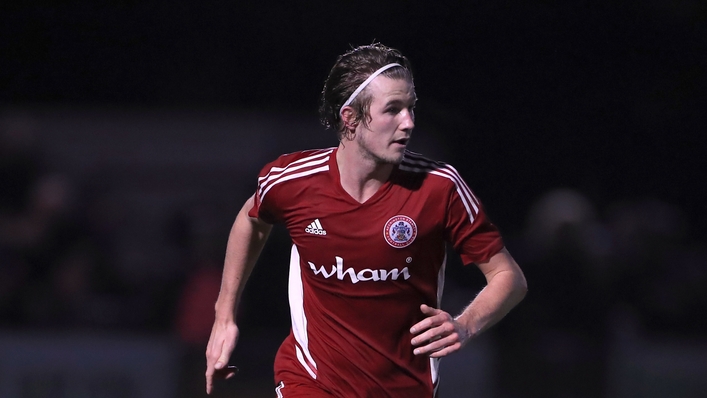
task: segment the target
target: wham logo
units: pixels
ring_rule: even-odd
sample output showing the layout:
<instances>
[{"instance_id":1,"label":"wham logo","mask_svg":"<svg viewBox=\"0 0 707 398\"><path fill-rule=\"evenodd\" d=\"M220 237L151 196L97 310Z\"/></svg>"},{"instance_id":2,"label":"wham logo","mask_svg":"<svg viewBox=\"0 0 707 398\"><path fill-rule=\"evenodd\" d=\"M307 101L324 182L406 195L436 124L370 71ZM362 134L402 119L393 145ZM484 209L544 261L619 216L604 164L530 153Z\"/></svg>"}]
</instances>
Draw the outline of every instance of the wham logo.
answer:
<instances>
[{"instance_id":1,"label":"wham logo","mask_svg":"<svg viewBox=\"0 0 707 398\"><path fill-rule=\"evenodd\" d=\"M348 268L344 269L343 258L336 256L336 265L331 265L331 271L327 270L325 266L318 267L311 262L307 262L315 275L321 275L328 279L334 276L340 280L344 280L345 276L349 277L352 283L357 283L360 281L384 281L389 280L393 281L397 280L402 276L405 281L411 277L407 266L401 270L395 269L388 270L384 269L375 270L371 269L363 269L357 272L352 268Z\"/></svg>"}]
</instances>

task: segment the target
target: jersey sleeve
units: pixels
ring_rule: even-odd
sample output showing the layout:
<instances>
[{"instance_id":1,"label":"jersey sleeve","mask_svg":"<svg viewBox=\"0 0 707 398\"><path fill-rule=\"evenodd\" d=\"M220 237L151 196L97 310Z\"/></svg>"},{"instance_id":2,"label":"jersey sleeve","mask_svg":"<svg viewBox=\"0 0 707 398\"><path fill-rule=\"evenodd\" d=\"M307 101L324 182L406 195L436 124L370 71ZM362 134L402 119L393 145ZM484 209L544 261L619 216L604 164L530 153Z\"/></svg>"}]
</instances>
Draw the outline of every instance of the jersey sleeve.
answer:
<instances>
[{"instance_id":1,"label":"jersey sleeve","mask_svg":"<svg viewBox=\"0 0 707 398\"><path fill-rule=\"evenodd\" d=\"M278 206L276 194L270 192L272 187L270 184L272 180L274 172L278 170L278 168L282 162L282 158L279 159L265 165L260 172L258 176L258 182L254 198L254 204L248 214L251 217L260 219L271 224L278 223L281 219L281 212Z\"/></svg>"},{"instance_id":2,"label":"jersey sleeve","mask_svg":"<svg viewBox=\"0 0 707 398\"><path fill-rule=\"evenodd\" d=\"M501 250L504 246L499 230L491 223L486 214L481 203L463 180L459 179L453 187L450 192L445 223L445 237L453 246L465 265L472 263L481 263L486 261Z\"/></svg>"},{"instance_id":3,"label":"jersey sleeve","mask_svg":"<svg viewBox=\"0 0 707 398\"><path fill-rule=\"evenodd\" d=\"M322 149L300 151L282 155L272 162L265 165L259 173L257 187L254 197L254 207L248 212L249 217L259 218L264 221L271 224L284 222L287 214L298 202L292 198L304 197L304 193L309 187L309 178L319 173L328 171L330 157L335 148Z\"/></svg>"}]
</instances>

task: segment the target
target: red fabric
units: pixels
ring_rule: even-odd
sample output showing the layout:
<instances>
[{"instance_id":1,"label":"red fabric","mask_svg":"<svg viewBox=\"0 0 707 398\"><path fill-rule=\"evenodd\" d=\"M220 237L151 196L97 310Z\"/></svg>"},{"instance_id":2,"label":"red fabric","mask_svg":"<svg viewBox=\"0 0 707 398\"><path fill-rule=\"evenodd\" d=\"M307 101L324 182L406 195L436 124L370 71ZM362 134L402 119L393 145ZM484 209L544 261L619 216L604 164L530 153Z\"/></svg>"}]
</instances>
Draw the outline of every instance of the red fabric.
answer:
<instances>
[{"instance_id":1,"label":"red fabric","mask_svg":"<svg viewBox=\"0 0 707 398\"><path fill-rule=\"evenodd\" d=\"M362 204L350 197L340 186L335 149L308 151L285 155L268 165L261 171L255 205L249 214L270 222L285 223L293 242L289 288L293 330L277 354L275 366L276 382L287 374L296 374L336 396L357 397L432 397L436 376L428 356L413 356L409 328L424 317L419 308L422 303L439 308L438 288L442 282L446 243L453 245L465 263L485 261L503 248L503 243L498 230L488 221L479 202L453 168L408 152L403 162L374 196Z\"/></svg>"}]
</instances>

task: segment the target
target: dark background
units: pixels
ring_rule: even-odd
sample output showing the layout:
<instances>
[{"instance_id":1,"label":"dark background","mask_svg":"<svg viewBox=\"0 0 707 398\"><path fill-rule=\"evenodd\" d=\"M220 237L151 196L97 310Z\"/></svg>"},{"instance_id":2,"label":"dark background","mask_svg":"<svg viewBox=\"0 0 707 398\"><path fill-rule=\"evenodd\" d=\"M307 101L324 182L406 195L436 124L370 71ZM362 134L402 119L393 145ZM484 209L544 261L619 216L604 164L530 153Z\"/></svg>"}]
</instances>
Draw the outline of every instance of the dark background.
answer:
<instances>
[{"instance_id":1,"label":"dark background","mask_svg":"<svg viewBox=\"0 0 707 398\"><path fill-rule=\"evenodd\" d=\"M707 280L705 199L707 8L700 0L607 2L505 1L464 3L365 1L347 4L328 2L175 2L4 2L0 7L0 104L5 120L55 120L65 113L77 118L112 120L152 114L151 123L168 125L185 114L198 121L231 114L262 115L260 119L279 120L282 126L271 147L283 152L305 149L289 122L297 118L315 126L320 89L337 56L353 46L379 41L402 51L413 63L417 94L417 133L431 137L444 148L436 151L461 172L482 200L526 274L531 289L526 301L493 331L496 369L492 376L493 396L622 396L622 370L641 386L647 379L612 349L626 332L634 341L704 345L707 299L701 288ZM74 209L57 234L34 248L65 245L56 236L80 236L93 245L91 291L93 295L119 297L117 307L151 304L154 314L108 322L85 317L78 321L36 321L21 287L51 275L62 250L48 250L39 260L6 239L2 246L9 275L25 275L4 287L3 323L11 330L89 328L173 333L178 305L193 269L182 264L164 284L118 276L105 250L117 250L109 232L96 244L90 216ZM250 187L260 166L280 152L268 151L246 168L220 174L240 180L236 188L219 185L232 204L206 236L198 237L192 210L172 213L161 230L169 244L190 249L176 254L182 263L201 257L218 263L231 222ZM4 156L3 217L7 237L15 224L8 221L27 212L33 181L62 168L47 141L60 136L44 129L35 153ZM284 301L283 285L249 292L243 323L254 328L287 328L288 314L282 302L272 304L268 293ZM120 179L111 169L70 174L85 209ZM692 396L697 382L674 368L657 383L678 396ZM145 139L198 143L201 132L169 137L161 125L124 139L132 144ZM479 290L480 276L459 273L450 266L451 288ZM280 262L288 240L281 229L274 236L265 259ZM256 130L232 134L221 143L235 158L246 154L238 142ZM190 178L201 182L217 172L203 167ZM256 268L253 286L273 276ZM142 174L140 163L123 165L134 176ZM316 131L328 145L336 145L332 133ZM665 353L665 363L678 363L685 358ZM147 177L132 188L139 190L155 182ZM18 123L6 122L3 129L10 132ZM122 132L117 130L111 142L119 143Z\"/></svg>"},{"instance_id":2,"label":"dark background","mask_svg":"<svg viewBox=\"0 0 707 398\"><path fill-rule=\"evenodd\" d=\"M328 2L286 5L267 1L246 5L218 1L205 4L184 1L107 3L73 2L2 6L2 90L0 100L8 104L57 104L147 107L223 107L316 113L319 91L336 56L352 46L379 41L402 50L414 63L419 98L419 124L435 125L458 149L450 160L484 165L482 184L506 178L503 190L491 191L492 203L509 200L506 189L533 195L551 186L563 185L583 188L597 201L654 194L680 205L695 216L701 234L704 230L698 175L705 146L703 100L705 89L705 6L700 1L642 2L471 2L465 5L381 2L362 2L346 7ZM499 207L508 208L523 204L511 203Z\"/></svg>"}]
</instances>

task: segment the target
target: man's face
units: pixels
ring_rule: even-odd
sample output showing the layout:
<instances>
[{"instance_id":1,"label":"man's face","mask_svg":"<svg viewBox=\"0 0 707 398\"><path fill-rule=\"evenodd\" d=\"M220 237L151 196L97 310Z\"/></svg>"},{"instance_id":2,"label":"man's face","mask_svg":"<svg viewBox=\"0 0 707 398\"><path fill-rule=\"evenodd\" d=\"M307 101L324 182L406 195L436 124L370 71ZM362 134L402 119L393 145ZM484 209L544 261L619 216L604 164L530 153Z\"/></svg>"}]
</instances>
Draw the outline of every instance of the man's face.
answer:
<instances>
[{"instance_id":1,"label":"man's face","mask_svg":"<svg viewBox=\"0 0 707 398\"><path fill-rule=\"evenodd\" d=\"M373 98L370 107L370 121L367 126L362 123L357 127L355 142L357 143L359 152L364 158L372 160L379 164L399 164L402 160L404 153L414 127L414 114L413 110L416 100L414 86L405 79L391 79L384 76L378 76L367 87L368 92Z\"/></svg>"}]
</instances>

